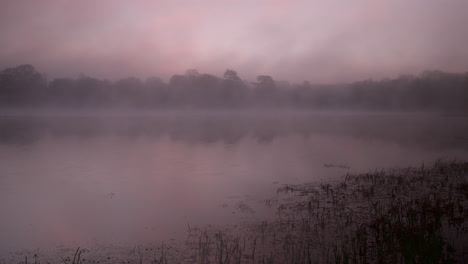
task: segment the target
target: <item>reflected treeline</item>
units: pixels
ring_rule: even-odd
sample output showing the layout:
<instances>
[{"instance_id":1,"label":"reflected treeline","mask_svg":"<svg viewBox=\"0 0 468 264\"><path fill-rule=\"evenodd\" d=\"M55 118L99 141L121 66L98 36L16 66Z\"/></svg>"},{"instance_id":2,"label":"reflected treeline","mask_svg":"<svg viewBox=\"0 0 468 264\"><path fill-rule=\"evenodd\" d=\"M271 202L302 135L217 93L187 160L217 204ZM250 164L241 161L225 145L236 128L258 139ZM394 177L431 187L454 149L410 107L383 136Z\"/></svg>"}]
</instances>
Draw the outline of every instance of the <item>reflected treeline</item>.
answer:
<instances>
[{"instance_id":1,"label":"reflected treeline","mask_svg":"<svg viewBox=\"0 0 468 264\"><path fill-rule=\"evenodd\" d=\"M114 137L133 140L138 139L144 139L157 140L162 137L185 143L198 143L205 144L214 143L235 144L244 139L256 141L260 143L269 144L277 138L289 136L298 136L306 139L315 135L348 136L356 139L392 142L406 146L411 145L423 148L440 149L457 148L468 149L468 123L466 118L422 115L374 115L370 114L350 115L335 114L285 115L278 116L268 115L252 115L232 114L228 115L171 115L119 117L115 116L111 117L68 116L64 117L31 117L5 116L0 118L0 144L8 145L31 144L44 139L74 139L83 140L104 137Z\"/></svg>"},{"instance_id":2,"label":"reflected treeline","mask_svg":"<svg viewBox=\"0 0 468 264\"><path fill-rule=\"evenodd\" d=\"M300 84L294 84L282 81L275 81L273 77L266 75L259 75L254 83L242 80L234 70L227 69L222 77L206 74L202 74L195 70L189 70L184 74L172 76L168 83L156 77L149 78L144 81L131 77L115 81L102 80L85 76L77 78L60 78L49 80L30 65L22 65L15 68L8 68L0 72L0 107L8 108L25 107L105 108L160 109L189 109L193 108L212 109L231 109L264 107L273 108L317 109L331 109L421 111L437 111L468 112L468 73L447 73L439 71L427 71L417 76L401 76L397 78L377 81L369 80L346 84L326 85L315 85L306 81Z\"/></svg>"}]
</instances>

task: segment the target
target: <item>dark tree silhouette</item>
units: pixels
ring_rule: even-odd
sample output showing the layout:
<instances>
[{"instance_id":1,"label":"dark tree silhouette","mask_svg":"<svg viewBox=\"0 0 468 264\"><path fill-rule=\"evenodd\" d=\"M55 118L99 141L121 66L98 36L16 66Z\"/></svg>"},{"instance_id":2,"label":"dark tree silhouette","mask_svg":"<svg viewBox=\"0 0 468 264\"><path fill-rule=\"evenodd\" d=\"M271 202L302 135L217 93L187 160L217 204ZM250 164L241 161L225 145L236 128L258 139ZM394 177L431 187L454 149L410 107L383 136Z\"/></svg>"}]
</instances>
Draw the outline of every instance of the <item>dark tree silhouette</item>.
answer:
<instances>
[{"instance_id":1,"label":"dark tree silhouette","mask_svg":"<svg viewBox=\"0 0 468 264\"><path fill-rule=\"evenodd\" d=\"M270 75L259 75L255 83L244 82L233 69L227 69L221 78L213 75L201 73L194 69L187 70L184 75L173 75L167 83L156 77L149 78L144 82L134 77L125 78L114 82L83 76L76 79L68 78L57 78L47 83L46 77L38 72L30 65L22 65L17 67L4 69L0 74L0 107L6 108L23 107L54 106L79 108L88 107L166 108L209 108L213 109L230 108L271 107L285 107L305 109L335 109L396 111L433 111L468 112L468 73L448 73L440 71L426 71L416 76L403 75L395 79L367 80L346 84L318 85L305 81L300 84L292 84L282 81L275 81Z\"/></svg>"},{"instance_id":2,"label":"dark tree silhouette","mask_svg":"<svg viewBox=\"0 0 468 264\"><path fill-rule=\"evenodd\" d=\"M260 75L258 76L257 77L257 83L255 83L254 96L256 101L261 105L274 105L275 101L276 86L275 82L271 76L265 75Z\"/></svg>"},{"instance_id":3,"label":"dark tree silhouette","mask_svg":"<svg viewBox=\"0 0 468 264\"><path fill-rule=\"evenodd\" d=\"M223 75L224 79L221 84L221 91L220 100L227 106L234 107L245 106L248 102L249 93L249 89L246 84L246 83L241 80L236 71L229 69L227 69Z\"/></svg>"},{"instance_id":4,"label":"dark tree silhouette","mask_svg":"<svg viewBox=\"0 0 468 264\"><path fill-rule=\"evenodd\" d=\"M233 70L229 69L227 69L224 74L224 76L223 74L224 79L234 81L238 81L241 79L238 76L237 72Z\"/></svg>"},{"instance_id":5,"label":"dark tree silhouette","mask_svg":"<svg viewBox=\"0 0 468 264\"><path fill-rule=\"evenodd\" d=\"M32 65L26 64L27 65L22 65L15 68L8 68L0 72L0 104L7 106L17 106L38 105L42 100L43 94L47 85L45 77L35 70L35 69Z\"/></svg>"}]
</instances>

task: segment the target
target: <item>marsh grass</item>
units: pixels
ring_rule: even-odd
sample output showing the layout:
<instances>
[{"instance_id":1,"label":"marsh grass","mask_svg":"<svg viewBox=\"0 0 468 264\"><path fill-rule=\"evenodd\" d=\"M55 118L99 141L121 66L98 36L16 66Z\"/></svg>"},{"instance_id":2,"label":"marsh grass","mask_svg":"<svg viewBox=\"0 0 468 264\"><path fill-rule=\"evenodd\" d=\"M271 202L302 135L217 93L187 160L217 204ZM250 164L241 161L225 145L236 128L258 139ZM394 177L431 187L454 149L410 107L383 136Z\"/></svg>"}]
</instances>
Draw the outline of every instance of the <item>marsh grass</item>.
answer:
<instances>
[{"instance_id":1,"label":"marsh grass","mask_svg":"<svg viewBox=\"0 0 468 264\"><path fill-rule=\"evenodd\" d=\"M468 214L467 190L468 162L445 161L439 160L429 167L423 166L415 168L383 170L353 175L347 174L343 181L318 185L308 184L293 186L283 186L278 192L291 195L295 198L284 203L279 202L278 209L281 220L272 224L270 230L275 230L285 238L285 252L276 250L278 262L299 263L334 263L451 263L456 262L467 263L467 228L466 221ZM284 228L284 222L289 224L290 230ZM313 252L312 262L308 257Z\"/></svg>"},{"instance_id":2,"label":"marsh grass","mask_svg":"<svg viewBox=\"0 0 468 264\"><path fill-rule=\"evenodd\" d=\"M283 263L301 264L322 263L468 263L468 225L468 162L439 160L428 166L382 170L357 174L347 173L340 181L317 184L285 185L279 188L276 197L266 201L264 205L277 210L276 218L267 220L235 226L216 228L210 226L203 228L188 226L188 236L184 245L170 245L163 243L152 248L135 247L130 257L124 260L110 257L100 261L91 258L84 260L81 256L84 250L77 249L70 257L62 258L62 263L178 263L221 264L260 263L264 264ZM36 257L33 263L40 263ZM28 263L27 257L22 263Z\"/></svg>"},{"instance_id":3,"label":"marsh grass","mask_svg":"<svg viewBox=\"0 0 468 264\"><path fill-rule=\"evenodd\" d=\"M278 189L278 197L265 202L268 206L277 208L277 219L248 225L243 231L205 229L192 237L198 238L197 257L193 258L193 263L441 263L467 263L468 251L467 225L465 220L468 216L468 162L438 160L429 167L423 165L417 168L380 170L361 174L346 174L342 181L332 183L292 185L285 185Z\"/></svg>"}]
</instances>

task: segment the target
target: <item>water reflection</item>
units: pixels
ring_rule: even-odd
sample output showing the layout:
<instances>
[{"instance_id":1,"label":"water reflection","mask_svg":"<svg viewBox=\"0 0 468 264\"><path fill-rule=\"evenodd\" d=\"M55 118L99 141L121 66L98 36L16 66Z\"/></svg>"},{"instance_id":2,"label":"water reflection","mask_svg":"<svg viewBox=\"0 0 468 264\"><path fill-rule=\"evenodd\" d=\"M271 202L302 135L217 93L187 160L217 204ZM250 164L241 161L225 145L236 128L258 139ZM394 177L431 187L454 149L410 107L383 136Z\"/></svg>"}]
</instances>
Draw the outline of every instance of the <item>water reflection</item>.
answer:
<instances>
[{"instance_id":1,"label":"water reflection","mask_svg":"<svg viewBox=\"0 0 468 264\"><path fill-rule=\"evenodd\" d=\"M340 136L350 136L354 138L369 141L375 140L413 146L426 149L443 149L447 148L468 149L468 119L463 117L432 116L428 115L352 114L321 114L299 115L242 115L230 114L226 115L166 115L119 117L115 116L101 117L86 116L50 117L44 117L6 116L0 117L0 144L11 144L22 145L33 144L42 139L53 137L58 138L75 138L84 140L99 137L118 137L130 139L143 138L157 139L163 136L168 136L171 140L195 144L199 143L206 144L221 142L225 144L236 144L242 139L247 137L255 139L258 143L269 144L276 138L293 134L308 138L312 135L321 134Z\"/></svg>"},{"instance_id":2,"label":"water reflection","mask_svg":"<svg viewBox=\"0 0 468 264\"><path fill-rule=\"evenodd\" d=\"M346 115L342 114L262 115L233 114L227 115L196 115L116 116L4 116L0 118L0 212L5 212L0 223L0 251L4 248L43 246L47 241L50 245L77 243L81 246L87 241L95 239L100 242L142 243L147 240L172 238L176 232L183 232L188 225L221 224L236 224L248 217L262 218L269 213L264 200L275 196L278 185L337 179L349 171L360 171L378 168L420 165L422 161L431 161L443 155L453 157L468 158L466 119L409 115Z\"/></svg>"}]
</instances>

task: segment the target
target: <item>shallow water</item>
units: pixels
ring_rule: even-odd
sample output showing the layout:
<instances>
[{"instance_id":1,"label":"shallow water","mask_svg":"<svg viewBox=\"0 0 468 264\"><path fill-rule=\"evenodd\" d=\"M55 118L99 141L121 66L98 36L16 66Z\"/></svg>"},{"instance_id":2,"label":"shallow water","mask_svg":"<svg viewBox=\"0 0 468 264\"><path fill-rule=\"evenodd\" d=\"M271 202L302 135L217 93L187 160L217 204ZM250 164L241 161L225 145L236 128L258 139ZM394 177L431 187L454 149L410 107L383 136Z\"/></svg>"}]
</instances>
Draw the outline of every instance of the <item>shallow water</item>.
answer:
<instances>
[{"instance_id":1,"label":"shallow water","mask_svg":"<svg viewBox=\"0 0 468 264\"><path fill-rule=\"evenodd\" d=\"M441 158L450 159L468 159L468 119L463 117L412 114L400 115L394 114L294 113L268 114L226 113L222 114L204 113L193 114L167 113L138 115L3 115L0 119L0 251L46 247L107 244L133 245L182 237L188 228L209 225L236 225L245 221L266 219L274 213L265 204L265 200L275 196L277 188L283 184L291 184L338 179L349 171L358 172L384 168L416 166Z\"/></svg>"}]
</instances>

